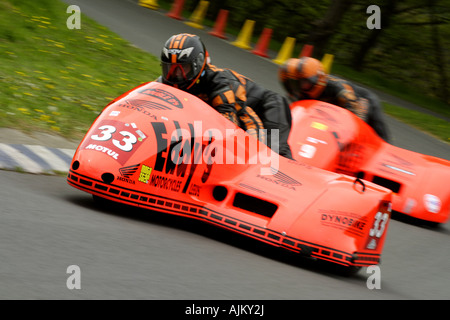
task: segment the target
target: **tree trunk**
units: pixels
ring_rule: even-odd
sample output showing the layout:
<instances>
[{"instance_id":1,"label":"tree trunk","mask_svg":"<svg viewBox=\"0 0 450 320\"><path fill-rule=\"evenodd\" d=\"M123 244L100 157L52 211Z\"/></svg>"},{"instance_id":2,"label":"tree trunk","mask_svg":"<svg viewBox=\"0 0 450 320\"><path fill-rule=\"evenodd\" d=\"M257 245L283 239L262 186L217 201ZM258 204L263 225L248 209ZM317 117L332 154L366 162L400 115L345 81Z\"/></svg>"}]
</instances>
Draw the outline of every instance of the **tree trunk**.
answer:
<instances>
[{"instance_id":1,"label":"tree trunk","mask_svg":"<svg viewBox=\"0 0 450 320\"><path fill-rule=\"evenodd\" d=\"M446 102L449 102L448 81L445 64L444 56L441 43L441 39L439 33L439 25L436 23L437 21L435 9L435 5L437 1L433 0L429 0L429 8L431 35L432 44L434 49L435 64L439 75L440 81L438 81L439 85L437 87L437 97L441 99Z\"/></svg>"},{"instance_id":2,"label":"tree trunk","mask_svg":"<svg viewBox=\"0 0 450 320\"><path fill-rule=\"evenodd\" d=\"M363 69L364 62L369 51L374 47L375 47L384 29L388 28L392 17L394 14L398 0L388 0L386 5L381 7L381 28L369 30L369 36L361 44L359 48L355 53L352 60L353 60L352 64L353 68L359 71Z\"/></svg>"},{"instance_id":3,"label":"tree trunk","mask_svg":"<svg viewBox=\"0 0 450 320\"><path fill-rule=\"evenodd\" d=\"M327 44L331 38L336 32L339 24L346 11L352 6L354 1L350 0L334 0L328 9L324 17L317 21L313 22L314 28L312 32L311 31L306 40L306 43L314 46L314 51L315 55L322 57L324 55Z\"/></svg>"}]
</instances>

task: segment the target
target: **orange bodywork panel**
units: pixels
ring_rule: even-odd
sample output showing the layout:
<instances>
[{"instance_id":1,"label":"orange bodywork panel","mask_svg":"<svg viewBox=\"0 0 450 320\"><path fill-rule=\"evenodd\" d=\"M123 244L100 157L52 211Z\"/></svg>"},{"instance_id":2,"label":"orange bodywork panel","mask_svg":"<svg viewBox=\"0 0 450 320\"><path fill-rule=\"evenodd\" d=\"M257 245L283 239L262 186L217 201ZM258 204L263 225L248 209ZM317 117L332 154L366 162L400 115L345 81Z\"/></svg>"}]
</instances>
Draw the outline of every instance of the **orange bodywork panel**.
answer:
<instances>
[{"instance_id":1,"label":"orange bodywork panel","mask_svg":"<svg viewBox=\"0 0 450 320\"><path fill-rule=\"evenodd\" d=\"M128 92L109 104L97 118L75 152L67 180L70 185L94 195L114 201L148 209L150 214L155 211L197 219L294 252L346 266L366 266L379 264L390 219L392 192L386 188L336 171L337 167L324 161L319 168L305 161L290 160L280 156L225 118L201 100L187 93L157 82L150 82ZM323 126L328 125L319 117L314 125L303 118L298 120L299 125L319 126L315 139L325 139L326 131ZM300 147L308 140L299 140L299 144L291 141L296 152L309 147ZM308 138L295 128L291 137ZM337 144L336 140L326 142ZM322 150L316 150L317 157Z\"/></svg>"},{"instance_id":2,"label":"orange bodywork panel","mask_svg":"<svg viewBox=\"0 0 450 320\"><path fill-rule=\"evenodd\" d=\"M347 110L327 103L313 100L297 101L291 105L293 124L289 140L294 158L298 161L331 171L358 177L385 187L393 191L392 210L407 215L424 220L439 223L444 223L448 221L450 213L450 161L422 154L394 146L381 139L370 126Z\"/></svg>"}]
</instances>

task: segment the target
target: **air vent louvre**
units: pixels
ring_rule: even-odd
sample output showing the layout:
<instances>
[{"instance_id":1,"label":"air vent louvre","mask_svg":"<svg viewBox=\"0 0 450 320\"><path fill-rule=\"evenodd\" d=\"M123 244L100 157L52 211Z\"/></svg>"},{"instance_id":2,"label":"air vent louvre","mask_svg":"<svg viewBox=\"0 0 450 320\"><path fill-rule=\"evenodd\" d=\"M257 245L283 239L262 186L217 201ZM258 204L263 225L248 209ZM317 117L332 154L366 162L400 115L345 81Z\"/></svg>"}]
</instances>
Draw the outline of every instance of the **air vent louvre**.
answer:
<instances>
[{"instance_id":1,"label":"air vent louvre","mask_svg":"<svg viewBox=\"0 0 450 320\"><path fill-rule=\"evenodd\" d=\"M234 198L233 205L238 208L271 218L275 213L278 208L278 206L270 202L261 199L256 197L251 196L241 193L237 193Z\"/></svg>"},{"instance_id":2,"label":"air vent louvre","mask_svg":"<svg viewBox=\"0 0 450 320\"><path fill-rule=\"evenodd\" d=\"M374 176L372 182L379 185L387 188L391 190L395 193L399 193L399 192L401 188L401 184L397 182L384 178L378 176Z\"/></svg>"}]
</instances>

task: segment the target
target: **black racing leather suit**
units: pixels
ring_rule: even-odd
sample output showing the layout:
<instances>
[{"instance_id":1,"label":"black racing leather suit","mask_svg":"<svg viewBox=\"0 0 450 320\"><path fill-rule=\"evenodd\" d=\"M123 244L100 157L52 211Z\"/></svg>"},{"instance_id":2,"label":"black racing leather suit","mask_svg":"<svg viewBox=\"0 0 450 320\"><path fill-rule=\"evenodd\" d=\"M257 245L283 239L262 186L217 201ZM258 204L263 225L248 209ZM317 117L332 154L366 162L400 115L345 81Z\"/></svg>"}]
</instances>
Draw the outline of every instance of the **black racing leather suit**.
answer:
<instances>
[{"instance_id":1,"label":"black racing leather suit","mask_svg":"<svg viewBox=\"0 0 450 320\"><path fill-rule=\"evenodd\" d=\"M389 134L383 115L382 107L377 96L375 94L364 88L337 77L328 74L328 79L326 87L318 97L315 97L315 99L337 105L347 109L351 111L371 126L381 138L388 142L389 142ZM304 96L303 99L311 97Z\"/></svg>"}]
</instances>

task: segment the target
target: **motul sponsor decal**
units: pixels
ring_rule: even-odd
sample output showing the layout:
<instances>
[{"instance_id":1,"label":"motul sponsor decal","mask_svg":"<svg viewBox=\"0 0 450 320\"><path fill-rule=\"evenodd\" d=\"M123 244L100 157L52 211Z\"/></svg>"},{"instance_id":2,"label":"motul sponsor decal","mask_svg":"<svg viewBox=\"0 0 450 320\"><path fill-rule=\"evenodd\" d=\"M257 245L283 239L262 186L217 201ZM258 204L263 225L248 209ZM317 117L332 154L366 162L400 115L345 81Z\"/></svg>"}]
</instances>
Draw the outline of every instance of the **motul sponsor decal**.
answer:
<instances>
[{"instance_id":1,"label":"motul sponsor decal","mask_svg":"<svg viewBox=\"0 0 450 320\"><path fill-rule=\"evenodd\" d=\"M94 144L90 144L84 148L87 150L94 150L102 152L106 154L116 160L118 160L118 158L119 154L116 152L106 147L100 145Z\"/></svg>"},{"instance_id":2,"label":"motul sponsor decal","mask_svg":"<svg viewBox=\"0 0 450 320\"><path fill-rule=\"evenodd\" d=\"M110 120L103 120L98 123L97 126L93 128L83 142L80 149L92 150L104 153L120 163L122 165L133 155L142 144L147 137L137 126L135 123L125 123L120 121Z\"/></svg>"}]
</instances>

